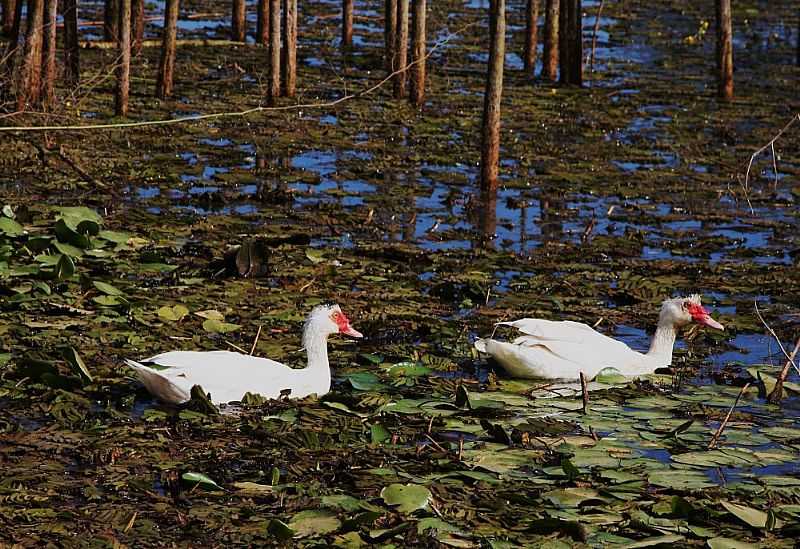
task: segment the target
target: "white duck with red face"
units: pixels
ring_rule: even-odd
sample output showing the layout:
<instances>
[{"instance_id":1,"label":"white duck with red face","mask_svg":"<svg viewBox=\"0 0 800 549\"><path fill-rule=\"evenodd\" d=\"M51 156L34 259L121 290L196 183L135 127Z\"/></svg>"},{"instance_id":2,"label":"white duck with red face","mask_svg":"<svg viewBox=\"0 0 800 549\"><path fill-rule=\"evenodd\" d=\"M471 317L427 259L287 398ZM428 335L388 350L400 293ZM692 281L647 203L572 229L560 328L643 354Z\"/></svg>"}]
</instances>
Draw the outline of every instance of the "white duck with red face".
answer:
<instances>
[{"instance_id":1,"label":"white duck with red face","mask_svg":"<svg viewBox=\"0 0 800 549\"><path fill-rule=\"evenodd\" d=\"M509 342L503 342L492 339L478 339L475 343L476 349L491 356L513 377L574 380L579 378L581 371L590 380L603 369L609 367L614 368L624 375L633 376L653 373L656 369L669 366L672 361L672 354L678 328L693 323L720 330L725 328L702 307L698 294L687 297L667 300L663 302L656 331L652 339L649 351L645 353L635 351L623 343L598 332L586 324L569 321L554 321L527 318L511 322L502 322L497 325L512 326L524 334Z\"/></svg>"},{"instance_id":2,"label":"white duck with red face","mask_svg":"<svg viewBox=\"0 0 800 549\"><path fill-rule=\"evenodd\" d=\"M134 371L151 394L165 402L179 404L189 400L192 386L200 385L216 404L239 400L248 392L261 395L267 398L276 398L289 389L289 398L301 398L313 394L321 396L329 392L331 384L331 374L327 351L327 340L330 335L339 333L360 339L363 335L354 329L338 305L314 307L306 322L303 333L303 344L307 354L307 368L294 369L273 360L227 351L198 352L192 351L175 351L163 353L139 362L129 360L125 361ZM146 364L154 365L160 369L150 368Z\"/></svg>"}]
</instances>

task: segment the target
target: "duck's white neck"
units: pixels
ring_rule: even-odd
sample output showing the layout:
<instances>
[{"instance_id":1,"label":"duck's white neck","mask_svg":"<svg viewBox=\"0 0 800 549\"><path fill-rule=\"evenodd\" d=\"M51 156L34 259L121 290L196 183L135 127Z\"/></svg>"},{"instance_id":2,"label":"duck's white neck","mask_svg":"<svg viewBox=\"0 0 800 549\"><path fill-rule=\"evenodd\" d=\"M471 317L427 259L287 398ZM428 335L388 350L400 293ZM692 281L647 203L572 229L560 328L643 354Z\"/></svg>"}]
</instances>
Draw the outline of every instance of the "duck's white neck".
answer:
<instances>
[{"instance_id":1,"label":"duck's white neck","mask_svg":"<svg viewBox=\"0 0 800 549\"><path fill-rule=\"evenodd\" d=\"M324 374L330 377L330 370L327 349L327 344L328 334L318 329L313 323L309 323L306 327L303 334L303 344L307 354L307 369L317 371L320 375Z\"/></svg>"},{"instance_id":2,"label":"duck's white neck","mask_svg":"<svg viewBox=\"0 0 800 549\"><path fill-rule=\"evenodd\" d=\"M665 367L671 364L673 349L676 338L676 328L673 322L666 320L660 320L653 338L652 338L649 350L646 355L651 360L658 363L658 367Z\"/></svg>"}]
</instances>

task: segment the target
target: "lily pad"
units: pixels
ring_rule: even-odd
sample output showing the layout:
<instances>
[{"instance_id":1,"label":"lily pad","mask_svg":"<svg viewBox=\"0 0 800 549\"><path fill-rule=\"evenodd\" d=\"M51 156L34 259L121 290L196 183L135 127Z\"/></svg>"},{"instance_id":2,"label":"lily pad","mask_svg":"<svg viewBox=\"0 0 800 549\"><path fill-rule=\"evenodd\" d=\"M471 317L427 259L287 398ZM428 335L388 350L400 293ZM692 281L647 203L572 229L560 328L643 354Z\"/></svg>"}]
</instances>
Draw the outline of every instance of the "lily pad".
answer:
<instances>
[{"instance_id":1,"label":"lily pad","mask_svg":"<svg viewBox=\"0 0 800 549\"><path fill-rule=\"evenodd\" d=\"M397 506L398 510L404 513L411 513L417 510L427 508L433 494L424 486L413 484L392 484L383 488L381 492L381 496L386 504L392 506Z\"/></svg>"},{"instance_id":2,"label":"lily pad","mask_svg":"<svg viewBox=\"0 0 800 549\"><path fill-rule=\"evenodd\" d=\"M341 522L334 513L328 510L320 509L302 511L293 516L292 520L288 523L288 527L294 532L294 537L299 538L323 535L336 531L340 528Z\"/></svg>"}]
</instances>

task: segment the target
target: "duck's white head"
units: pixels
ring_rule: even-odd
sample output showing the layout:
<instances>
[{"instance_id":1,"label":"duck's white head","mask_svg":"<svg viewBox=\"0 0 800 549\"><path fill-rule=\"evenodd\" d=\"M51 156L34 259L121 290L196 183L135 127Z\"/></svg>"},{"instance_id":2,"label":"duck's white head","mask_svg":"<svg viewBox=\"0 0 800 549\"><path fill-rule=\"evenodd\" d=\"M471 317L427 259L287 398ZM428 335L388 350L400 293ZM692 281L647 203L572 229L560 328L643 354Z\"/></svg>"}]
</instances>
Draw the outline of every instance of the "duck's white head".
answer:
<instances>
[{"instance_id":1,"label":"duck's white head","mask_svg":"<svg viewBox=\"0 0 800 549\"><path fill-rule=\"evenodd\" d=\"M352 327L348 318L342 311L340 307L335 305L320 305L314 308L307 319L304 331L304 341L315 335L326 337L333 334L341 333L352 337L359 338L364 336Z\"/></svg>"},{"instance_id":2,"label":"duck's white head","mask_svg":"<svg viewBox=\"0 0 800 549\"><path fill-rule=\"evenodd\" d=\"M680 327L693 322L701 325L720 330L724 330L724 326L712 318L707 310L702 306L700 295L694 294L688 297L682 297L667 300L663 302L659 318L659 323L670 323L676 327Z\"/></svg>"}]
</instances>

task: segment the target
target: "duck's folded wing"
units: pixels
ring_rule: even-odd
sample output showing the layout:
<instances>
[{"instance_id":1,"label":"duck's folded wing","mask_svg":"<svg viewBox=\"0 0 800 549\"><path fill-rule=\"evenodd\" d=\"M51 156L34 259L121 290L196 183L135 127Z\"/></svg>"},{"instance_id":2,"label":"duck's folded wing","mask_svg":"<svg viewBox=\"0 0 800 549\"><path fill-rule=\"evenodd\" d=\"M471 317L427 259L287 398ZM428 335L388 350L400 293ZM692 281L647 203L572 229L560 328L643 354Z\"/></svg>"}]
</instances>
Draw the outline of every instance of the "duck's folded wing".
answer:
<instances>
[{"instance_id":1,"label":"duck's folded wing","mask_svg":"<svg viewBox=\"0 0 800 549\"><path fill-rule=\"evenodd\" d=\"M262 368L279 368L286 369L286 366L276 361L264 358L247 355L240 353L225 351L200 352L196 351L170 351L149 358L141 362L155 364L162 367L188 371L207 368L217 369L222 374L226 368L257 367Z\"/></svg>"},{"instance_id":2,"label":"duck's folded wing","mask_svg":"<svg viewBox=\"0 0 800 549\"><path fill-rule=\"evenodd\" d=\"M524 318L516 321L496 323L498 325L511 326L524 334L532 336L544 341L566 341L578 343L584 343L588 338L597 337L607 338L607 337L585 324L572 321L553 321L541 319Z\"/></svg>"}]
</instances>

